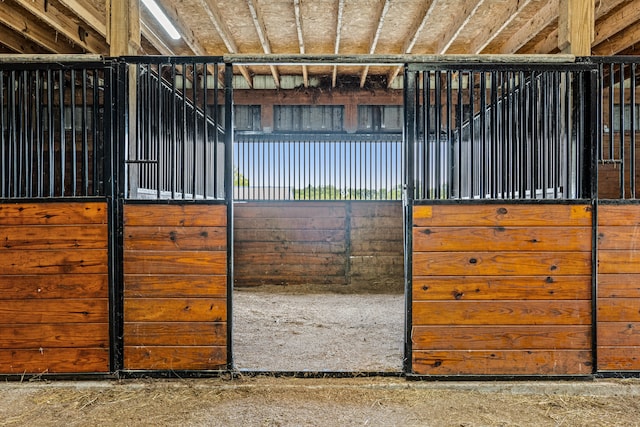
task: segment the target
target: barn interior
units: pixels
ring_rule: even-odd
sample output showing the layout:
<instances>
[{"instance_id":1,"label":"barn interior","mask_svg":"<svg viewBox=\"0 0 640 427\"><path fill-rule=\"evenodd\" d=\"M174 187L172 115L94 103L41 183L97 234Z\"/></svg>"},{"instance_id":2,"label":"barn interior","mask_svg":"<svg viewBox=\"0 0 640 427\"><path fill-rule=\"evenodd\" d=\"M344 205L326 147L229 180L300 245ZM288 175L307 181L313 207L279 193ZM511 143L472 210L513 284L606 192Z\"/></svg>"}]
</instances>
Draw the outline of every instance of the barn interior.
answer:
<instances>
[{"instance_id":1,"label":"barn interior","mask_svg":"<svg viewBox=\"0 0 640 427\"><path fill-rule=\"evenodd\" d=\"M517 366L532 374L582 375L598 369L593 361L599 353L602 371L640 370L632 352L640 342L622 340L623 323L638 321L624 308L638 300L632 279L620 286L620 270L634 278L640 271L619 267L622 242L635 241L626 224L610 223L613 243L599 236L604 262L616 266L596 272L589 224L596 216L575 213L599 198L627 202L636 197L637 62L638 22L640 0L313 0L155 0L171 25L167 27L152 12L152 0L6 0L0 4L0 36L3 138L10 147L3 158L2 200L123 198L91 227L115 221L116 236L94 251L122 247L109 263L123 267L94 271L93 293L68 297L81 308L85 298L101 313L84 324L71 316L53 320L27 341L1 335L8 372L76 371L59 360L88 358L87 372L241 370L279 372L410 372L417 375L518 374ZM467 217L452 225L445 200L543 200L516 221L491 225L542 247L510 246ZM557 277L511 270L470 274L459 255L484 250L486 241L494 245L482 253L498 256L524 250L541 264L567 262L573 268ZM24 319L16 327L8 316L30 303L17 289L42 270L8 266L2 284L9 307L0 319L17 336L34 320ZM72 335L80 323L83 339L60 345L48 363L33 360L43 336L59 328ZM575 234L566 238L567 245L549 244L537 233L558 232L554 221L531 222L530 217L554 218L554 211ZM547 135L550 142L510 151L507 140ZM541 312L515 326L498 314L503 309ZM596 276L602 280L602 328L593 327ZM416 162L407 190L406 143L412 138ZM548 106L548 118L514 127L491 124L541 115ZM599 139L594 166L586 162L588 136ZM109 189L101 177L110 172L121 174L120 188ZM431 229L452 234L437 243L424 243ZM600 92L590 92L589 73L598 73ZM407 270L412 258L428 264L430 269ZM408 190L417 206L413 218L406 212ZM499 287L484 295L479 276ZM117 154L124 165L121 170L104 160ZM451 261L457 268L447 272L432 265ZM45 105L44 109L19 108L24 102ZM485 318L468 321L470 312L484 312ZM469 336L488 343L469 348ZM471 311L449 316L467 302ZM599 109L589 108L588 96L595 96ZM104 141L125 141L119 151ZM51 307L66 297L53 293ZM27 156L36 147L43 161ZM515 282L498 277L508 271ZM553 310L571 314L557 319ZM113 112L105 105L113 94ZM600 127L587 127L594 116ZM434 283L436 297L426 291ZM534 292L522 283L536 283ZM59 108L74 99L74 107ZM597 344L597 331L606 331Z\"/></svg>"}]
</instances>

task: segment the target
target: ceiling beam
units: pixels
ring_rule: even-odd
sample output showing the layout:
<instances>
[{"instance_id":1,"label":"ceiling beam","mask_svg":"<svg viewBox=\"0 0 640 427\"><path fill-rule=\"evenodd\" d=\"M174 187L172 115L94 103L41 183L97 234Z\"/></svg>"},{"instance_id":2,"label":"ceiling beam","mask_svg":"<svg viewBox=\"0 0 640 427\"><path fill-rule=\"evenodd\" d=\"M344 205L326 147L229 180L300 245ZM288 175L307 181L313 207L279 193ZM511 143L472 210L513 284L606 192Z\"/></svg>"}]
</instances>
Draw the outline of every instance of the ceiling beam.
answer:
<instances>
[{"instance_id":1,"label":"ceiling beam","mask_svg":"<svg viewBox=\"0 0 640 427\"><path fill-rule=\"evenodd\" d=\"M296 25L300 54L305 54L305 48L303 35L303 31L301 19L300 0L293 0L294 6L294 10ZM307 66L303 64L302 68L303 76L303 81L304 87L308 87L308 73Z\"/></svg>"},{"instance_id":2,"label":"ceiling beam","mask_svg":"<svg viewBox=\"0 0 640 427\"><path fill-rule=\"evenodd\" d=\"M336 20L336 36L334 46L334 55L338 55L339 51L341 36L341 32L344 12L345 0L339 0L337 13ZM332 74L332 88L335 88L337 83L337 65L334 64Z\"/></svg>"},{"instance_id":3,"label":"ceiling beam","mask_svg":"<svg viewBox=\"0 0 640 427\"><path fill-rule=\"evenodd\" d=\"M105 22L100 17L100 12L94 8L92 4L88 2L81 2L77 0L58 0L60 3L77 16L100 35L106 38L108 43L107 35L108 33Z\"/></svg>"},{"instance_id":4,"label":"ceiling beam","mask_svg":"<svg viewBox=\"0 0 640 427\"><path fill-rule=\"evenodd\" d=\"M19 54L39 54L43 53L43 49L36 44L3 25L0 25L0 44L8 48L9 50Z\"/></svg>"},{"instance_id":5,"label":"ceiling beam","mask_svg":"<svg viewBox=\"0 0 640 427\"><path fill-rule=\"evenodd\" d=\"M206 13L225 45L229 53L239 53L237 46L230 33L223 19L221 19L217 6L213 0L197 0L201 7ZM238 65L237 68L245 79L249 87L253 88L253 81L247 67Z\"/></svg>"},{"instance_id":6,"label":"ceiling beam","mask_svg":"<svg viewBox=\"0 0 640 427\"><path fill-rule=\"evenodd\" d=\"M265 54L271 54L272 52L270 42L266 31L266 27L260 10L255 3L255 0L247 0L252 19L262 47ZM269 65L270 69L276 88L280 88L280 78L279 73L275 65Z\"/></svg>"},{"instance_id":7,"label":"ceiling beam","mask_svg":"<svg viewBox=\"0 0 640 427\"><path fill-rule=\"evenodd\" d=\"M497 48L496 51L486 52L487 53L493 53L512 54L516 52L558 18L558 0L550 0L545 6L540 9L530 20L526 22L502 45Z\"/></svg>"},{"instance_id":8,"label":"ceiling beam","mask_svg":"<svg viewBox=\"0 0 640 427\"><path fill-rule=\"evenodd\" d=\"M31 14L26 12L12 1L3 1L0 10L0 21L13 30L21 34L28 39L52 53L66 54L75 53L82 53L82 49L78 46L74 45L64 37L59 37L54 30L42 23Z\"/></svg>"},{"instance_id":9,"label":"ceiling beam","mask_svg":"<svg viewBox=\"0 0 640 427\"><path fill-rule=\"evenodd\" d=\"M137 54L140 48L140 13L138 0L119 0L110 2L107 12L110 17L109 24L110 26L111 42L109 46L109 56L115 56L132 55ZM133 66L129 71L130 91L133 84Z\"/></svg>"},{"instance_id":10,"label":"ceiling beam","mask_svg":"<svg viewBox=\"0 0 640 427\"><path fill-rule=\"evenodd\" d=\"M439 0L427 0L422 17L414 25L414 26L410 32L411 37L405 40L402 50L402 53L406 54L410 54L415 46L419 36L435 9L435 6ZM398 74L402 71L403 67L401 66L392 69L387 78L387 87L390 88Z\"/></svg>"},{"instance_id":11,"label":"ceiling beam","mask_svg":"<svg viewBox=\"0 0 640 427\"><path fill-rule=\"evenodd\" d=\"M640 0L634 0L600 20L596 22L594 32L595 34L593 44L597 45L636 22L640 14Z\"/></svg>"},{"instance_id":12,"label":"ceiling beam","mask_svg":"<svg viewBox=\"0 0 640 427\"><path fill-rule=\"evenodd\" d=\"M377 25L376 30L371 40L370 44L369 53L370 55L374 54L381 34L384 23L385 17L389 9L391 2L390 0L385 0L379 14L378 24ZM370 66L366 65L363 70L361 74L360 83L360 88L364 87L366 79Z\"/></svg>"},{"instance_id":13,"label":"ceiling beam","mask_svg":"<svg viewBox=\"0 0 640 427\"><path fill-rule=\"evenodd\" d=\"M153 30L146 21L141 17L140 23L141 31L142 36L162 55L169 56L175 56L176 54Z\"/></svg>"},{"instance_id":14,"label":"ceiling beam","mask_svg":"<svg viewBox=\"0 0 640 427\"><path fill-rule=\"evenodd\" d=\"M526 53L533 54L547 54L552 52L558 48L558 31L557 27L550 31L548 35L539 41L532 47L528 49Z\"/></svg>"},{"instance_id":15,"label":"ceiling beam","mask_svg":"<svg viewBox=\"0 0 640 427\"><path fill-rule=\"evenodd\" d=\"M490 43L494 41L497 36L501 34L504 29L508 27L523 10L530 4L532 0L511 0L507 6L500 8L500 15L491 20L497 25L483 27L479 33L472 42L469 51L474 54L480 54Z\"/></svg>"},{"instance_id":16,"label":"ceiling beam","mask_svg":"<svg viewBox=\"0 0 640 427\"><path fill-rule=\"evenodd\" d=\"M597 55L615 55L629 48L640 41L640 21L639 21L619 32L602 43L592 48L592 54Z\"/></svg>"},{"instance_id":17,"label":"ceiling beam","mask_svg":"<svg viewBox=\"0 0 640 427\"><path fill-rule=\"evenodd\" d=\"M69 39L90 53L103 54L107 54L109 50L107 45L94 31L79 25L52 4L45 0L14 0L26 10Z\"/></svg>"},{"instance_id":18,"label":"ceiling beam","mask_svg":"<svg viewBox=\"0 0 640 427\"><path fill-rule=\"evenodd\" d=\"M158 4L175 26L184 42L195 55L200 56L206 56L206 52L205 50L195 36L190 26L182 18L178 12L178 8L177 3L165 0L157 0ZM119 0L111 0L115 2Z\"/></svg>"},{"instance_id":19,"label":"ceiling beam","mask_svg":"<svg viewBox=\"0 0 640 427\"><path fill-rule=\"evenodd\" d=\"M441 54L445 54L450 47L464 28L471 20L484 1L485 0L466 0L454 10L457 11L448 22L445 33L440 37L440 41L436 47L435 52Z\"/></svg>"}]
</instances>

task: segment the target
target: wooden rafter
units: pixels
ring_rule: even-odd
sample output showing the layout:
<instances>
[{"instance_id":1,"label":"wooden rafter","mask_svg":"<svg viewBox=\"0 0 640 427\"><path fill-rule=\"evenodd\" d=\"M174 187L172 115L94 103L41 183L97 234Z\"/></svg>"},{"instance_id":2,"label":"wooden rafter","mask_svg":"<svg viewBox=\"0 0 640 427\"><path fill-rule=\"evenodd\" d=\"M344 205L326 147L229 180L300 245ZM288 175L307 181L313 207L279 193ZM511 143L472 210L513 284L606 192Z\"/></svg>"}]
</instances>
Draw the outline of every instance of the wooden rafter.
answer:
<instances>
[{"instance_id":1,"label":"wooden rafter","mask_svg":"<svg viewBox=\"0 0 640 427\"><path fill-rule=\"evenodd\" d=\"M345 0L339 0L338 9L336 19L336 36L334 46L334 53L335 55L339 54L340 43L343 18L344 12ZM334 64L332 74L332 87L335 88L337 83L337 65Z\"/></svg>"},{"instance_id":2,"label":"wooden rafter","mask_svg":"<svg viewBox=\"0 0 640 427\"><path fill-rule=\"evenodd\" d=\"M177 6L175 2L169 2L165 0L155 0L175 26L184 42L195 55L202 56L207 55L205 50L195 36L190 25L187 24L178 12ZM116 1L118 0L111 0Z\"/></svg>"},{"instance_id":3,"label":"wooden rafter","mask_svg":"<svg viewBox=\"0 0 640 427\"><path fill-rule=\"evenodd\" d=\"M42 49L33 42L29 40L8 28L0 24L0 44L10 49L10 51L21 54L34 54L43 53Z\"/></svg>"},{"instance_id":4,"label":"wooden rafter","mask_svg":"<svg viewBox=\"0 0 640 427\"><path fill-rule=\"evenodd\" d=\"M145 20L141 18L140 23L141 28L141 32L144 37L161 55L165 55L172 56L176 55L174 51L168 46L164 42L153 30Z\"/></svg>"},{"instance_id":5,"label":"wooden rafter","mask_svg":"<svg viewBox=\"0 0 640 427\"><path fill-rule=\"evenodd\" d=\"M429 2L424 9L424 12L421 18L414 27L410 33L411 37L404 42L402 53L407 54L411 54L419 36L435 9L435 7L439 0L426 0ZM387 78L387 87L389 88L392 86L393 82L402 69L403 67L399 66L392 69Z\"/></svg>"},{"instance_id":6,"label":"wooden rafter","mask_svg":"<svg viewBox=\"0 0 640 427\"><path fill-rule=\"evenodd\" d=\"M381 34L387 12L388 12L391 2L390 0L385 0L381 10L380 11L377 25L376 30L373 36L370 44L369 53L370 55L374 54ZM364 87L369 69L369 65L366 65L363 70L361 74L360 83L360 88Z\"/></svg>"},{"instance_id":7,"label":"wooden rafter","mask_svg":"<svg viewBox=\"0 0 640 427\"><path fill-rule=\"evenodd\" d=\"M519 30L514 33L496 52L487 52L490 53L496 53L511 54L515 53L523 46L532 39L549 25L558 19L558 0L551 0L543 7L529 20L520 26Z\"/></svg>"},{"instance_id":8,"label":"wooden rafter","mask_svg":"<svg viewBox=\"0 0 640 427\"><path fill-rule=\"evenodd\" d=\"M600 44L592 49L592 53L595 55L615 55L629 48L640 41L640 21L639 21L614 35L605 42Z\"/></svg>"},{"instance_id":9,"label":"wooden rafter","mask_svg":"<svg viewBox=\"0 0 640 427\"><path fill-rule=\"evenodd\" d=\"M465 0L463 4L456 9L458 11L453 18L447 25L447 29L441 37L439 44L436 48L436 52L440 54L445 54L449 48L453 43L464 28L471 20L479 8L485 0Z\"/></svg>"},{"instance_id":10,"label":"wooden rafter","mask_svg":"<svg viewBox=\"0 0 640 427\"><path fill-rule=\"evenodd\" d=\"M634 0L600 20L595 23L595 36L593 44L597 45L602 42L628 27L637 21L640 14L640 0Z\"/></svg>"},{"instance_id":11,"label":"wooden rafter","mask_svg":"<svg viewBox=\"0 0 640 427\"><path fill-rule=\"evenodd\" d=\"M261 12L254 0L247 0L252 19L262 47L265 54L271 54L272 52L270 42L266 30L263 17ZM280 86L280 80L279 73L276 66L270 65L270 70L276 86L278 89Z\"/></svg>"},{"instance_id":12,"label":"wooden rafter","mask_svg":"<svg viewBox=\"0 0 640 427\"><path fill-rule=\"evenodd\" d=\"M508 27L521 12L530 4L532 0L511 0L507 6L501 9L500 16L493 21L497 24L493 26L485 26L476 37L469 49L470 53L476 54L480 54L497 36L501 34L504 29Z\"/></svg>"},{"instance_id":13,"label":"wooden rafter","mask_svg":"<svg viewBox=\"0 0 640 427\"><path fill-rule=\"evenodd\" d=\"M296 23L296 27L298 39L300 54L305 54L305 47L304 43L303 30L301 18L300 4L300 0L293 0L294 6L294 11ZM303 76L303 81L304 87L308 87L308 73L307 66L303 64L302 68Z\"/></svg>"},{"instance_id":14,"label":"wooden rafter","mask_svg":"<svg viewBox=\"0 0 640 427\"><path fill-rule=\"evenodd\" d=\"M558 32L557 28L550 31L548 35L542 39L527 51L527 53L534 54L545 54L550 53L558 49ZM550 24L555 26L555 23Z\"/></svg>"},{"instance_id":15,"label":"wooden rafter","mask_svg":"<svg viewBox=\"0 0 640 427\"><path fill-rule=\"evenodd\" d=\"M90 27L103 37L106 37L108 33L105 22L100 17L100 13L88 2L83 2L76 0L57 0L70 11L71 11Z\"/></svg>"},{"instance_id":16,"label":"wooden rafter","mask_svg":"<svg viewBox=\"0 0 640 427\"><path fill-rule=\"evenodd\" d=\"M15 0L21 7L41 20L58 32L90 53L104 54L108 53L108 47L104 41L97 37L93 31L89 31L75 22L52 4L49 3L45 0Z\"/></svg>"},{"instance_id":17,"label":"wooden rafter","mask_svg":"<svg viewBox=\"0 0 640 427\"><path fill-rule=\"evenodd\" d=\"M0 10L0 21L13 30L19 33L51 53L81 53L82 49L66 41L65 37L63 42L53 29L45 26L29 13L27 13L12 1L4 1Z\"/></svg>"},{"instance_id":18,"label":"wooden rafter","mask_svg":"<svg viewBox=\"0 0 640 427\"><path fill-rule=\"evenodd\" d=\"M206 13L225 45L229 53L239 53L237 46L230 33L223 19L221 19L219 11L214 1L210 0L197 0L197 1ZM237 68L246 80L249 87L253 88L253 81L247 67L238 65Z\"/></svg>"}]
</instances>

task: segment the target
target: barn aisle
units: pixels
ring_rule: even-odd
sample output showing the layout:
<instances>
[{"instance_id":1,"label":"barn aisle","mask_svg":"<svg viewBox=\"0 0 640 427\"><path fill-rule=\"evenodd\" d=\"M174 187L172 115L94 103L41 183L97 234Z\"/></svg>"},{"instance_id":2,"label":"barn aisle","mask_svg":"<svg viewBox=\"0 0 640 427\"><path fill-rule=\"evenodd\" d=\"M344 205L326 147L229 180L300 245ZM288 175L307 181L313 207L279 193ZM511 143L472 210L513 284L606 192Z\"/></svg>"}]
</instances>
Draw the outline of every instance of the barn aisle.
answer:
<instances>
[{"instance_id":1,"label":"barn aisle","mask_svg":"<svg viewBox=\"0 0 640 427\"><path fill-rule=\"evenodd\" d=\"M404 296L400 294L366 294L306 293L303 288L293 292L290 287L276 291L277 287L256 288L239 288L234 293L234 347L235 365L239 370L266 371L294 371L399 372L402 368L403 347Z\"/></svg>"}]
</instances>

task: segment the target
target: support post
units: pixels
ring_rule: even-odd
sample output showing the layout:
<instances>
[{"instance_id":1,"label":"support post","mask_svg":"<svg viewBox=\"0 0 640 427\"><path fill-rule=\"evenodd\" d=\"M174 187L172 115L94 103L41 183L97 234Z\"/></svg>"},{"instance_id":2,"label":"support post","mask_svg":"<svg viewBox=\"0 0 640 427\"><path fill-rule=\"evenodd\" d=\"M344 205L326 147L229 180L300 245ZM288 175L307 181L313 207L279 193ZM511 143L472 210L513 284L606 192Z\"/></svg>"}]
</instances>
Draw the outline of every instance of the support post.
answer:
<instances>
[{"instance_id":1,"label":"support post","mask_svg":"<svg viewBox=\"0 0 640 427\"><path fill-rule=\"evenodd\" d=\"M594 39L595 15L595 0L559 0L559 7L558 34L558 47L562 53L571 54L578 56L591 56L591 45Z\"/></svg>"}]
</instances>

